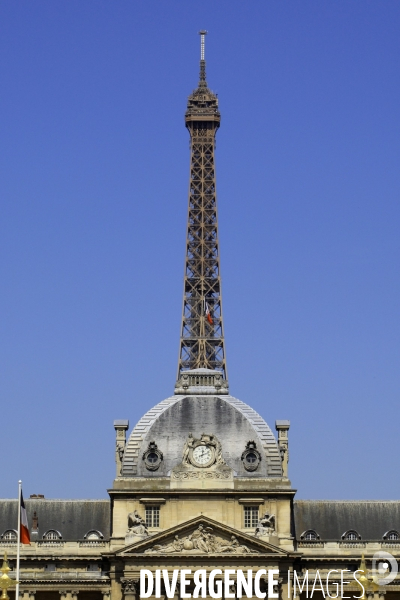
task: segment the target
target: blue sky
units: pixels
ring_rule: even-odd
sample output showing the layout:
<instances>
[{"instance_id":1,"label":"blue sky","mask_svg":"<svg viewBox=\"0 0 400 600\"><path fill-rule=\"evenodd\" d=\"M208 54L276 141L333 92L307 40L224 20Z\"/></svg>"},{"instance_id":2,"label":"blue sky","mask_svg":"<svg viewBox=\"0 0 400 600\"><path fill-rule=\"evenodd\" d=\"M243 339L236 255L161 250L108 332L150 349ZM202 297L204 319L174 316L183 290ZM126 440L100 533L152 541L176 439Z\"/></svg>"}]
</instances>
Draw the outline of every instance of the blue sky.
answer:
<instances>
[{"instance_id":1,"label":"blue sky","mask_svg":"<svg viewBox=\"0 0 400 600\"><path fill-rule=\"evenodd\" d=\"M24 479L24 494L41 493L50 498L105 497L114 477L114 419L128 418L132 427L145 411L173 392L178 354L189 168L189 141L183 118L187 96L198 83L199 29L207 28L206 52L208 84L219 96L222 121L217 138L217 174L226 341L231 394L254 406L273 428L276 419L291 419L289 473L299 498L395 499L400 493L398 462L400 304L399 257L400 128L399 99L400 2L300 0L169 2L71 0L67 2L3 0L0 4L1 95L0 100L0 276L1 280L0 381L3 461L2 497L16 496L18 478Z\"/></svg>"}]
</instances>

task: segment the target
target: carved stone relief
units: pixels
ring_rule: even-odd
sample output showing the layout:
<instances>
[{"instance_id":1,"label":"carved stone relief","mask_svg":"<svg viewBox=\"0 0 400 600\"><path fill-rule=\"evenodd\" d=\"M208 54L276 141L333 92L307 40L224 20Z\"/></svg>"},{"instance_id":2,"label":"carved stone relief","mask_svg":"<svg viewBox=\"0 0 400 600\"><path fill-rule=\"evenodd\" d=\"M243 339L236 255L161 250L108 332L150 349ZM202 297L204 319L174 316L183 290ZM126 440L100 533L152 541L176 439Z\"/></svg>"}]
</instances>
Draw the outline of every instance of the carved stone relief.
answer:
<instances>
[{"instance_id":1,"label":"carved stone relief","mask_svg":"<svg viewBox=\"0 0 400 600\"><path fill-rule=\"evenodd\" d=\"M175 553L232 553L236 554L257 553L255 550L251 550L245 545L240 544L236 537L233 534L228 541L215 535L212 528L201 525L191 534L180 539L177 534L172 542L162 545L158 543L144 553L164 553L168 554Z\"/></svg>"}]
</instances>

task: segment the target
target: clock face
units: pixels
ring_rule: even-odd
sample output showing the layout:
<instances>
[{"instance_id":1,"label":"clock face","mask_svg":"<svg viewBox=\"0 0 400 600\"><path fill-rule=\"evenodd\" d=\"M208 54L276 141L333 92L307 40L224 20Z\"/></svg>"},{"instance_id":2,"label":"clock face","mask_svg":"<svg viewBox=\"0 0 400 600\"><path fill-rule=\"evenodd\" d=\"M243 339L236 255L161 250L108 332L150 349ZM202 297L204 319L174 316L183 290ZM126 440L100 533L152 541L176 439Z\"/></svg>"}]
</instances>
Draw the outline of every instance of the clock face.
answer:
<instances>
[{"instance_id":1,"label":"clock face","mask_svg":"<svg viewBox=\"0 0 400 600\"><path fill-rule=\"evenodd\" d=\"M207 446L203 445L198 445L193 451L192 455L193 459L199 466L203 466L209 464L212 458L212 453L211 449Z\"/></svg>"}]
</instances>

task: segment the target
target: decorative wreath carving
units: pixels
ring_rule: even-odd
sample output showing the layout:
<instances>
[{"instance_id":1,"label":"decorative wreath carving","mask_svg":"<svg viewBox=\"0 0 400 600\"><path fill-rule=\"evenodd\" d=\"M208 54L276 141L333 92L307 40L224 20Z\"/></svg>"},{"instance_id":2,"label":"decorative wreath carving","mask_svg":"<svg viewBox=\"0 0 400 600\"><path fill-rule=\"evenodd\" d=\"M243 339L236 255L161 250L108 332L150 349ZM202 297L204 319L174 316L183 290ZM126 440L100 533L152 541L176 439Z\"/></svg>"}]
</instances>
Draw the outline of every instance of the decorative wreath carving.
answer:
<instances>
[{"instance_id":1,"label":"decorative wreath carving","mask_svg":"<svg viewBox=\"0 0 400 600\"><path fill-rule=\"evenodd\" d=\"M151 441L148 446L147 450L144 452L142 457L145 463L146 468L151 471L156 471L160 466L163 459L163 454L158 448L155 442Z\"/></svg>"},{"instance_id":2,"label":"decorative wreath carving","mask_svg":"<svg viewBox=\"0 0 400 600\"><path fill-rule=\"evenodd\" d=\"M253 441L249 441L246 446L246 448L242 454L241 457L244 467L248 471L255 471L258 467L260 463L262 458L260 453L257 449L256 443Z\"/></svg>"}]
</instances>

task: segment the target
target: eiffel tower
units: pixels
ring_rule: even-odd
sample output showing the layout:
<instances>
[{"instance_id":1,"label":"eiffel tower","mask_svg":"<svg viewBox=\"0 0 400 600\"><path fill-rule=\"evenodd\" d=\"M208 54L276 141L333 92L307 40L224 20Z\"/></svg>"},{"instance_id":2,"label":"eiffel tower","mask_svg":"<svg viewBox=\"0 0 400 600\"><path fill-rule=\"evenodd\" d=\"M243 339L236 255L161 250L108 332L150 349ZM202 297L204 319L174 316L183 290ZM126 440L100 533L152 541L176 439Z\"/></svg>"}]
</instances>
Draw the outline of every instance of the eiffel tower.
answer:
<instances>
[{"instance_id":1,"label":"eiffel tower","mask_svg":"<svg viewBox=\"0 0 400 600\"><path fill-rule=\"evenodd\" d=\"M224 340L218 234L215 163L215 138L221 119L218 107L218 97L208 88L206 80L205 39L206 31L200 31L201 41L200 78L198 86L189 97L185 118L185 124L190 134L191 149L187 235L183 298L182 322L178 368L178 379L181 372L190 369L204 368L220 371L226 380L227 374Z\"/></svg>"}]
</instances>

